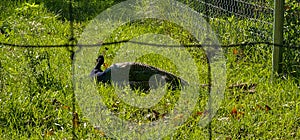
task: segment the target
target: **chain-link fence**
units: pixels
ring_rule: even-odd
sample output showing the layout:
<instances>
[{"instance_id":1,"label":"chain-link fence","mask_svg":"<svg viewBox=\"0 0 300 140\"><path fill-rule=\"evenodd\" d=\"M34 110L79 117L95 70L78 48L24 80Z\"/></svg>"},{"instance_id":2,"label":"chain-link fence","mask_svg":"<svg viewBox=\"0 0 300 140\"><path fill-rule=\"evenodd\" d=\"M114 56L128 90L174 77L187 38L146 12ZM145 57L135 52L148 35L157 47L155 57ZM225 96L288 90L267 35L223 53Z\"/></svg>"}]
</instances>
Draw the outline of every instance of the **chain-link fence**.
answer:
<instances>
[{"instance_id":1,"label":"chain-link fence","mask_svg":"<svg viewBox=\"0 0 300 140\"><path fill-rule=\"evenodd\" d=\"M90 131L101 137L105 136L104 132L88 123L81 113L75 98L74 87L74 66L75 56L83 47L97 47L101 46L99 52L104 50L104 46L110 49L104 53L108 59L116 56L115 51L119 44L130 43L143 45L145 42L131 41L130 35L122 37L122 29L117 29L109 39L92 44L77 44L81 34L89 21L107 8L122 2L114 0L66 1L46 1L38 0L24 2L16 1L6 1L1 4L0 41L0 89L1 93L0 98L1 105L0 124L4 137L14 137L25 138L21 135L31 138L31 133L38 138L49 136L56 134L58 139L62 135L73 132L64 138L76 137L85 138L94 136L87 136ZM284 70L284 76L289 75L296 78L300 75L299 56L299 21L300 14L299 1L289 1L285 7L284 45L273 44L274 4L274 0L178 0L201 14L208 23L217 37L225 54L228 70L228 77L239 77L235 75L246 75L240 82L251 80L253 74L245 73L245 69L249 71L268 71L257 75L256 77L271 74L253 81L260 81L271 75L272 57L272 46L283 47L284 51L282 66ZM185 36L186 30L169 30L168 26L176 26L163 21L155 21L150 24L144 21L131 24L135 26L142 26L156 28L162 28L163 32L173 37L178 37L181 44L187 48L197 62L203 62L206 58L199 48L210 45L202 42L197 42L190 33ZM218 129L217 124L209 124L207 128L201 128L201 132L206 133L207 138L212 138L212 126ZM205 66L205 73L199 76L210 74L209 66ZM204 83L210 86L211 79L207 78ZM234 78L229 78L228 83L236 83ZM159 43L149 44L161 48ZM7 132L11 130L16 130L15 134ZM189 134L179 134L186 138ZM206 111L200 112L196 113L203 115ZM137 30L130 27L126 30ZM179 128L185 132L187 128ZM190 131L197 131L196 127ZM113 106L117 106L115 102ZM151 113L155 115L155 111Z\"/></svg>"}]
</instances>

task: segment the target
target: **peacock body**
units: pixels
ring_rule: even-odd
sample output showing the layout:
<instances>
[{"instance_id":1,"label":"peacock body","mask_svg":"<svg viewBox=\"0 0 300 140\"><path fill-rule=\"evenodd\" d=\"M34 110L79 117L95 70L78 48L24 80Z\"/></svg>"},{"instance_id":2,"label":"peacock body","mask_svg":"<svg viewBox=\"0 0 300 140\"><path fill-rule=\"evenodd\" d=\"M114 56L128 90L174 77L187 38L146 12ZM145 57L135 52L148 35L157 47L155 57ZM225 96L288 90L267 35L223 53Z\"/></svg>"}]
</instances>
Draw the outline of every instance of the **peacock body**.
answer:
<instances>
[{"instance_id":1,"label":"peacock body","mask_svg":"<svg viewBox=\"0 0 300 140\"><path fill-rule=\"evenodd\" d=\"M159 86L163 86L167 83L172 90L181 88L182 87L188 84L187 83L187 82L181 78L176 76L173 74L157 68L145 64L129 62L121 63L117 63L112 65L104 71L101 70L101 66L104 62L104 58L101 54L97 59L97 63L95 67L91 72L90 77L95 78L97 82L107 83L111 83L112 81L118 85L120 86L127 85L129 84L132 89L138 89L146 91L150 89L151 88L156 88Z\"/></svg>"}]
</instances>

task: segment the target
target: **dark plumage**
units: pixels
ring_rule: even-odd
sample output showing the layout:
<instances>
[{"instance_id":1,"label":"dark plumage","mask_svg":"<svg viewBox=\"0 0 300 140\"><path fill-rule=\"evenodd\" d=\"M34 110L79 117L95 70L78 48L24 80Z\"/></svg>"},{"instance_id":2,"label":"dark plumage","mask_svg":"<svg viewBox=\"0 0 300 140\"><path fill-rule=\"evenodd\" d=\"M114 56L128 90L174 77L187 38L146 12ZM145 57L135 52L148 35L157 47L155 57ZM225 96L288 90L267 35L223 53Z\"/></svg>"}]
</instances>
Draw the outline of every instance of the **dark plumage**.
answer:
<instances>
[{"instance_id":1,"label":"dark plumage","mask_svg":"<svg viewBox=\"0 0 300 140\"><path fill-rule=\"evenodd\" d=\"M111 83L112 80L115 84L116 82L118 86L125 84L124 83L128 85L129 84L131 88L136 89L147 91L151 88L156 88L160 85L164 85L165 83L169 83L170 86L169 86L172 90L177 89L185 85L188 85L186 81L170 73L151 66L143 64L137 63L126 62L124 63L117 63L112 65L104 71L101 70L101 66L104 62L104 58L101 54L97 59L97 63L94 69L91 71L90 76L96 79L98 83L99 82L106 83ZM126 80L128 82L130 83L126 83Z\"/></svg>"}]
</instances>

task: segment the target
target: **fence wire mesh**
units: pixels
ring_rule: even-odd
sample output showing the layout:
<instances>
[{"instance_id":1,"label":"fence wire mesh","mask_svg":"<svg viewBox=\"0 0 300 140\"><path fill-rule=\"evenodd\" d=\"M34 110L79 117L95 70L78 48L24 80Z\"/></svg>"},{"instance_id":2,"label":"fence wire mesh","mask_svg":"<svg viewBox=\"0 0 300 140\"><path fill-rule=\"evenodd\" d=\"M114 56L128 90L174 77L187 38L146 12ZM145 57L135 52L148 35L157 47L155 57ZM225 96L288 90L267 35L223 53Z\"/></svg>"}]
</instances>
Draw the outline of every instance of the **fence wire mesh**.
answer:
<instances>
[{"instance_id":1,"label":"fence wire mesh","mask_svg":"<svg viewBox=\"0 0 300 140\"><path fill-rule=\"evenodd\" d=\"M40 126L37 131L43 131L43 136L50 135L55 131L67 129L72 129L72 133L69 137L76 138L76 114L73 114L77 111L72 79L74 73L73 62L73 57L76 52L75 47L99 47L100 45L109 47L128 42L139 44L143 44L143 42L136 42L128 40L117 40L110 42L102 42L98 44L76 44L77 40L82 32L86 22L108 7L121 2L121 0L79 1L70 2L63 0L48 1L36 0L35 3L32 1L24 2L18 1L8 2L3 2L0 8L0 88L1 95L0 96L1 108L11 108L0 112L0 127L5 127L8 125L19 131L31 131L22 126ZM273 15L274 9L273 0L177 0L183 2L206 18L219 40L227 58L230 63L229 67L234 67L228 72L243 75L241 68L231 65L237 65L243 61L250 61L256 63L266 63L265 67L270 69L271 61L272 45L286 48L284 55L283 67L295 76L299 76L300 67L299 64L300 45L299 34L299 19L300 15L299 8L291 7L286 6L286 10L291 13L286 13L285 36L285 41L284 45L273 44ZM43 114L43 110L49 111L49 114L54 114L60 116L67 116L74 121L71 127L69 121L59 118L51 117L51 115ZM182 44L188 48L200 48L206 44ZM12 102L9 106L4 103L17 98L18 102ZM158 47L169 47L158 44L149 44ZM212 131L210 128L208 138L212 138ZM28 103L39 104L38 108ZM292 36L286 32L295 32ZM31 112L35 109L40 113ZM76 16L81 14L85 16ZM40 123L36 120L42 120ZM88 129L84 131L92 131ZM22 132L18 133L22 136Z\"/></svg>"}]
</instances>

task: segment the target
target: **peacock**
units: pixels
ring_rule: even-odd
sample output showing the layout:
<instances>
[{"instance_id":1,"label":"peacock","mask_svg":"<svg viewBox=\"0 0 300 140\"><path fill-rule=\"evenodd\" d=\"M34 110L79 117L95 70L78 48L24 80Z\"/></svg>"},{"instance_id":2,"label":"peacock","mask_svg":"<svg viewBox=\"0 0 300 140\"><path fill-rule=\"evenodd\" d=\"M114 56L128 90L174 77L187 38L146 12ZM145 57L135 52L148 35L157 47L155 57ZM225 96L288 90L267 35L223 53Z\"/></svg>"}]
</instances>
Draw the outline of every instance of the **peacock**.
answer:
<instances>
[{"instance_id":1,"label":"peacock","mask_svg":"<svg viewBox=\"0 0 300 140\"><path fill-rule=\"evenodd\" d=\"M91 71L90 76L90 77L96 79L97 83L101 82L102 83L107 83L111 84L112 81L121 85L128 79L127 81L130 86L130 88L134 89L138 89L144 91L149 91L150 88L156 88L159 86L164 86L167 82L169 89L173 90L180 89L188 84L186 81L181 78L176 76L173 74L157 68L145 64L132 62L117 63L112 65L105 70L103 72L101 69L101 65L105 64L104 63L104 57L105 56L101 55L96 59L97 63L93 70ZM129 73L129 78L128 75L128 71Z\"/></svg>"}]
</instances>

